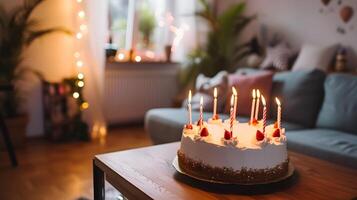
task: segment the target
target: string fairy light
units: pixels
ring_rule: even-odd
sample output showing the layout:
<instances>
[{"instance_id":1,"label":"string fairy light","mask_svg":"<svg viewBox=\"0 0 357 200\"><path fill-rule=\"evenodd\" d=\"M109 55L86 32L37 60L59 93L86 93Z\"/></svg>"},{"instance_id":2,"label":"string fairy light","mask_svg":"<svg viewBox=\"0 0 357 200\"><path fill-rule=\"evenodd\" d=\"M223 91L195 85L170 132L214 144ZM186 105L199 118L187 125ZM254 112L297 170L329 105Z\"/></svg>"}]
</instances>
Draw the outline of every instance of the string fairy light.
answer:
<instances>
[{"instance_id":1,"label":"string fairy light","mask_svg":"<svg viewBox=\"0 0 357 200\"><path fill-rule=\"evenodd\" d=\"M76 88L78 91L73 91L72 95L77 101L79 105L79 109L82 111L88 109L91 105L81 97L81 92L77 92L82 90L85 85L85 79L84 81L85 75L83 71L86 65L85 54L79 49L81 45L80 44L85 37L88 32L88 27L86 23L86 14L82 7L84 0L74 0L77 4L76 9L77 7L77 16L76 20L78 28L75 36L77 44L77 48L73 55L74 55L75 61L74 63L76 67L77 71L77 79L75 83ZM107 131L105 124L98 122L94 122L91 128L92 134L94 138L99 136L101 143L105 143L105 138ZM139 61L141 61L141 56ZM124 60L124 55L123 58Z\"/></svg>"},{"instance_id":2,"label":"string fairy light","mask_svg":"<svg viewBox=\"0 0 357 200\"><path fill-rule=\"evenodd\" d=\"M77 15L79 17L80 21L78 21L78 30L75 36L78 40L81 40L84 36L86 29L87 31L87 26L85 23L86 14L84 10L82 10L82 5L80 4L84 1L82 0L77 0L75 1L79 4L77 6L78 10ZM79 88L83 88L85 84L84 81L84 73L81 71L84 64L83 60L81 58L81 54L79 50L79 49L73 53L76 60L75 64L77 68L77 77L76 86ZM88 102L84 101L81 97L81 95L78 91L74 91L72 94L73 98L77 99L78 100L80 105L80 109L83 110L87 109L89 106Z\"/></svg>"},{"instance_id":3,"label":"string fairy light","mask_svg":"<svg viewBox=\"0 0 357 200\"><path fill-rule=\"evenodd\" d=\"M85 12L82 10L78 12L78 17L80 17L82 19L86 18L85 17Z\"/></svg>"}]
</instances>

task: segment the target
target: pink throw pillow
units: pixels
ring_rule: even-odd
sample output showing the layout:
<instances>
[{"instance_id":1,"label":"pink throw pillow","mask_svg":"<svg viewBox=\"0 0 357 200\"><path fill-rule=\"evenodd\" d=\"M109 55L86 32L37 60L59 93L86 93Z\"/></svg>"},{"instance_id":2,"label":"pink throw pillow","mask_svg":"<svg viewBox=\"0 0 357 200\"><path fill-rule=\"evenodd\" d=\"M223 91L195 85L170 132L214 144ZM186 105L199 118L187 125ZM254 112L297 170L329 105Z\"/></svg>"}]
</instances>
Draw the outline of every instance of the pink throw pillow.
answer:
<instances>
[{"instance_id":1,"label":"pink throw pillow","mask_svg":"<svg viewBox=\"0 0 357 200\"><path fill-rule=\"evenodd\" d=\"M249 117L251 112L252 96L252 89L259 89L261 93L265 97L267 105L268 113L269 113L270 98L271 94L273 73L269 71L261 71L263 72L258 72L250 74L230 74L228 77L228 82L230 87L234 86L238 90L238 94L237 115L240 116L245 116ZM232 95L232 91L228 89L227 99L225 109L226 113L229 113L229 104L230 96ZM259 109L259 119L262 118L263 107L261 102L260 104Z\"/></svg>"}]
</instances>

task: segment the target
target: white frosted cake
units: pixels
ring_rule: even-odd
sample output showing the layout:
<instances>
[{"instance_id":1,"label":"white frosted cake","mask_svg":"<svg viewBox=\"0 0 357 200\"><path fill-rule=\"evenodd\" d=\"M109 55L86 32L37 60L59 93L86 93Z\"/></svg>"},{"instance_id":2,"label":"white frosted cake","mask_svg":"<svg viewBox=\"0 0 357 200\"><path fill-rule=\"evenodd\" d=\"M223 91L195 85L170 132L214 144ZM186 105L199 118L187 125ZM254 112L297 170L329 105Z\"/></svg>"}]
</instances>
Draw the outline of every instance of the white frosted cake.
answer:
<instances>
[{"instance_id":1,"label":"white frosted cake","mask_svg":"<svg viewBox=\"0 0 357 200\"><path fill-rule=\"evenodd\" d=\"M196 177L217 181L232 183L260 183L278 179L286 175L288 171L288 158L285 133L285 129L277 128L276 124L266 126L264 134L262 121L256 123L252 125L235 121L231 129L229 121L223 122L220 120L210 120L204 123L200 126L194 125L186 125L183 131L181 142L181 146L178 152L178 159L180 168L185 172ZM232 130L231 132L226 130Z\"/></svg>"}]
</instances>

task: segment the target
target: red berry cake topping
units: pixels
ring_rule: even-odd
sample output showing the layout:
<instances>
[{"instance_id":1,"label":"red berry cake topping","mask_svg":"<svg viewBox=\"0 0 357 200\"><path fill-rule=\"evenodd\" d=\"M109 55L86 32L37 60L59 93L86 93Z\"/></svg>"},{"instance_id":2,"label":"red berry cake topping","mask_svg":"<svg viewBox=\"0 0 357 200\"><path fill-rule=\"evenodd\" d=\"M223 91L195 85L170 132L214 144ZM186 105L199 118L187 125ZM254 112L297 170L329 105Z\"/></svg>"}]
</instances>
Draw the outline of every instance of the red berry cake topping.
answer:
<instances>
[{"instance_id":1,"label":"red berry cake topping","mask_svg":"<svg viewBox=\"0 0 357 200\"><path fill-rule=\"evenodd\" d=\"M280 129L276 129L273 133L273 137L280 137Z\"/></svg>"},{"instance_id":2,"label":"red berry cake topping","mask_svg":"<svg viewBox=\"0 0 357 200\"><path fill-rule=\"evenodd\" d=\"M224 134L224 138L227 140L231 139L232 135L232 132L231 132L227 130L225 130Z\"/></svg>"},{"instance_id":3,"label":"red berry cake topping","mask_svg":"<svg viewBox=\"0 0 357 200\"><path fill-rule=\"evenodd\" d=\"M209 135L208 129L205 127L201 129L200 135L201 137L205 137Z\"/></svg>"},{"instance_id":4,"label":"red berry cake topping","mask_svg":"<svg viewBox=\"0 0 357 200\"><path fill-rule=\"evenodd\" d=\"M264 135L261 131L257 130L256 134L256 138L259 142L260 141L264 140Z\"/></svg>"}]
</instances>

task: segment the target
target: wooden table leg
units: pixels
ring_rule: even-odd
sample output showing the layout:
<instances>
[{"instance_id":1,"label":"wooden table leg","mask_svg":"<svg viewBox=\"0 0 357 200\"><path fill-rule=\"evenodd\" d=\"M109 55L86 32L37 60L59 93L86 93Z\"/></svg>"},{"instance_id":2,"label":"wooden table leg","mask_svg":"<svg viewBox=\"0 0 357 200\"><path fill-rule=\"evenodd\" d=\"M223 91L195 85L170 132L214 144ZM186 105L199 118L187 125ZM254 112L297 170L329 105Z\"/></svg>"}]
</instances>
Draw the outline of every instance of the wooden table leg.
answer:
<instances>
[{"instance_id":1,"label":"wooden table leg","mask_svg":"<svg viewBox=\"0 0 357 200\"><path fill-rule=\"evenodd\" d=\"M105 185L104 172L97 166L96 165L94 159L93 162L93 177L94 195L94 200L104 200L105 198Z\"/></svg>"},{"instance_id":2,"label":"wooden table leg","mask_svg":"<svg viewBox=\"0 0 357 200\"><path fill-rule=\"evenodd\" d=\"M1 115L0 117L0 128L3 135L4 141L5 144L13 167L16 167L18 164L16 157L15 151L10 138L8 130L3 117Z\"/></svg>"}]
</instances>

